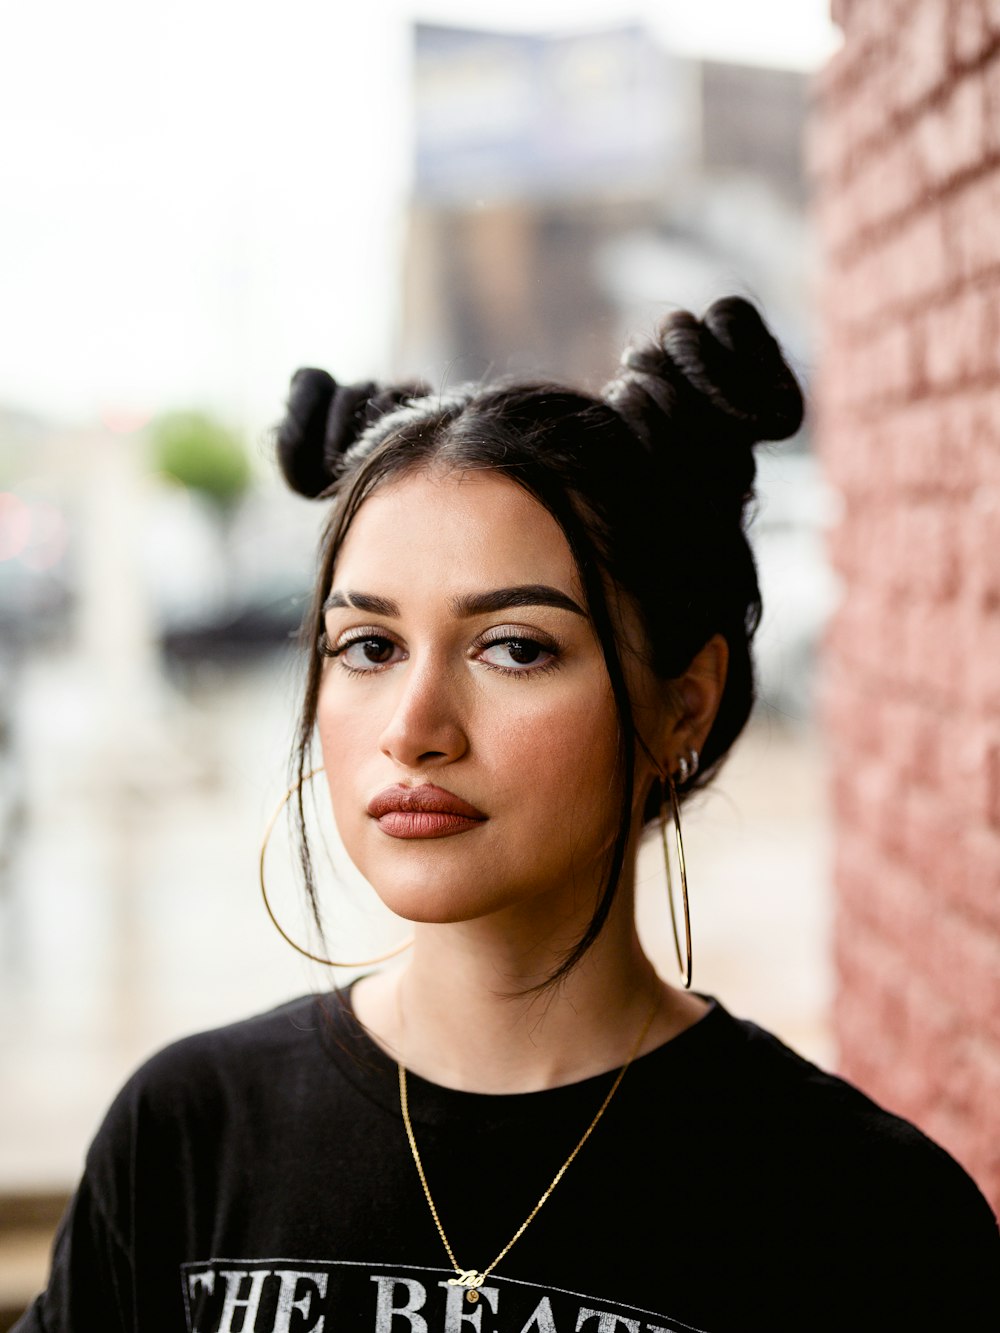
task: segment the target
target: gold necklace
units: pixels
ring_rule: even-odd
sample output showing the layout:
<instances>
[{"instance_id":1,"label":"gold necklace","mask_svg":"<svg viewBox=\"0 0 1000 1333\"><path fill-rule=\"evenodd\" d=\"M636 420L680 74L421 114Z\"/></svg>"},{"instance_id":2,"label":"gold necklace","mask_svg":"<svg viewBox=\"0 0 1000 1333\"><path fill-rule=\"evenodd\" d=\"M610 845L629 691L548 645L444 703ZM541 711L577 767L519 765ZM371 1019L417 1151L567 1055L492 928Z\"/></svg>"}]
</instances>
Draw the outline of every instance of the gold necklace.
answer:
<instances>
[{"instance_id":1,"label":"gold necklace","mask_svg":"<svg viewBox=\"0 0 1000 1333\"><path fill-rule=\"evenodd\" d=\"M411 1152L432 1217L456 1275L447 1284L466 1288L466 1299L470 1304L479 1301L479 1290L486 1278L506 1255L532 1222L597 1125L644 1041L660 1003L659 992L628 1058L619 1071L596 1114L581 1137L525 1220L493 1261L484 1270L463 1269L456 1259L438 1214L426 1177L416 1142L409 1114L407 1090L407 1071L402 1063L398 1062L399 1091L401 1111Z\"/></svg>"}]
</instances>

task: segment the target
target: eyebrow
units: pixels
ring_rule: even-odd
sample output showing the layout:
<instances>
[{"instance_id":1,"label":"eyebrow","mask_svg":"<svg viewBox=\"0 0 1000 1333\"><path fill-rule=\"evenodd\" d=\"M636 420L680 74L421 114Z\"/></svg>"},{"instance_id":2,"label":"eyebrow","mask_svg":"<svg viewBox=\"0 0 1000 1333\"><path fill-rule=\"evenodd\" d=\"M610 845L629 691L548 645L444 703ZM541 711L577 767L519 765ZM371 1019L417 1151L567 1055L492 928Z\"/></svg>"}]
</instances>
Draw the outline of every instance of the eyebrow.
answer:
<instances>
[{"instance_id":1,"label":"eyebrow","mask_svg":"<svg viewBox=\"0 0 1000 1333\"><path fill-rule=\"evenodd\" d=\"M451 598L449 603L454 616L466 617L493 613L511 608L533 606L547 606L568 611L587 619L587 613L568 595L549 585L527 584L501 588L485 592L461 595ZM351 607L372 614L398 619L401 614L398 604L390 599L354 590L345 591L333 590L325 600L323 610Z\"/></svg>"}]
</instances>

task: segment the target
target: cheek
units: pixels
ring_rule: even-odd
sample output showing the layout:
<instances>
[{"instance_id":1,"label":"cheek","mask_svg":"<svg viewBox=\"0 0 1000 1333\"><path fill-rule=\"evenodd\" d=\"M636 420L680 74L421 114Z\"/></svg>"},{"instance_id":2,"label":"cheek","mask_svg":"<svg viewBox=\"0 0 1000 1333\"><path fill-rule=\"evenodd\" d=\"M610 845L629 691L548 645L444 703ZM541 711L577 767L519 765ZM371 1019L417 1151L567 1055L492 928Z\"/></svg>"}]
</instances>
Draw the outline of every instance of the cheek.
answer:
<instances>
[{"instance_id":1,"label":"cheek","mask_svg":"<svg viewBox=\"0 0 1000 1333\"><path fill-rule=\"evenodd\" d=\"M618 747L618 719L610 689L603 679L591 689L551 696L505 712L491 731L491 764L500 779L537 793L539 818L551 819L552 801L557 802L566 816L578 811L581 819L591 821L608 806L613 785Z\"/></svg>"},{"instance_id":2,"label":"cheek","mask_svg":"<svg viewBox=\"0 0 1000 1333\"><path fill-rule=\"evenodd\" d=\"M333 796L340 790L348 790L363 764L377 749L373 718L369 710L351 705L341 691L321 688L316 713L317 728L328 784Z\"/></svg>"},{"instance_id":3,"label":"cheek","mask_svg":"<svg viewBox=\"0 0 1000 1333\"><path fill-rule=\"evenodd\" d=\"M316 713L317 728L324 750L332 745L349 752L362 743L371 732L372 724L368 709L353 706L343 692L330 687L324 682L320 688Z\"/></svg>"}]
</instances>

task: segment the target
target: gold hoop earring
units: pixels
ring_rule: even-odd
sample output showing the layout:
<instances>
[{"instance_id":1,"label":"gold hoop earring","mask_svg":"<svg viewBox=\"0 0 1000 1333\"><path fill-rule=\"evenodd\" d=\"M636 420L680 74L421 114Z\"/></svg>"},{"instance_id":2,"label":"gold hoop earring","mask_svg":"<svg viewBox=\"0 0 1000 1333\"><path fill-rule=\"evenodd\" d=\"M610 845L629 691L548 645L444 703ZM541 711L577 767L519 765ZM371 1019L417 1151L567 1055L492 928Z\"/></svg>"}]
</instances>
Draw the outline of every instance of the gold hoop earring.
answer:
<instances>
[{"instance_id":1,"label":"gold hoop earring","mask_svg":"<svg viewBox=\"0 0 1000 1333\"><path fill-rule=\"evenodd\" d=\"M313 961L329 967L342 968L362 968L384 962L399 955L413 943L412 937L394 948L371 959L354 962L338 961L315 954L297 943L284 929L278 921L269 901L266 887L265 868L265 856L271 835L279 817L287 803L301 788L303 782L310 780L323 770L322 766L318 766L302 776L288 788L268 822L262 840L259 858L259 882L265 908L272 923L283 938L298 952Z\"/></svg>"},{"instance_id":2,"label":"gold hoop earring","mask_svg":"<svg viewBox=\"0 0 1000 1333\"><path fill-rule=\"evenodd\" d=\"M667 882L667 893L678 967L682 973L684 989L690 989L692 981L692 946L690 913L685 858L681 827L679 804L673 776L669 773L661 779L660 831ZM671 860L667 841L665 809L669 795L675 844L681 887L685 948L682 956L675 901ZM691 764L685 763L689 776Z\"/></svg>"}]
</instances>

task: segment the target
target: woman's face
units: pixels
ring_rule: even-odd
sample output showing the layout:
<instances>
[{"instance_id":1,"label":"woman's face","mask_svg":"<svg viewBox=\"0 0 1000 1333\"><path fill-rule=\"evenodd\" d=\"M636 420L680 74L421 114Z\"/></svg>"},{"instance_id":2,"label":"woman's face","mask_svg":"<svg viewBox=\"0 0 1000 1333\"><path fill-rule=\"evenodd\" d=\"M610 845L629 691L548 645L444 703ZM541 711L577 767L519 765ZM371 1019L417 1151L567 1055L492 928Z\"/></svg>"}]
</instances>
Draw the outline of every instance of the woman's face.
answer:
<instances>
[{"instance_id":1,"label":"woman's face","mask_svg":"<svg viewBox=\"0 0 1000 1333\"><path fill-rule=\"evenodd\" d=\"M582 589L565 537L552 515L517 485L490 472L419 472L386 485L362 503L339 553L325 615L326 652L318 706L319 735L338 831L353 862L393 912L417 922L466 921L517 906L550 904L557 913L589 912L606 873L606 855L617 829L620 801L616 772L617 716L599 642L585 614ZM417 808L422 801L458 810Z\"/></svg>"}]
</instances>

